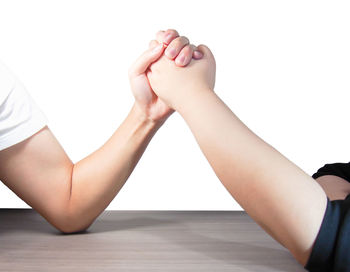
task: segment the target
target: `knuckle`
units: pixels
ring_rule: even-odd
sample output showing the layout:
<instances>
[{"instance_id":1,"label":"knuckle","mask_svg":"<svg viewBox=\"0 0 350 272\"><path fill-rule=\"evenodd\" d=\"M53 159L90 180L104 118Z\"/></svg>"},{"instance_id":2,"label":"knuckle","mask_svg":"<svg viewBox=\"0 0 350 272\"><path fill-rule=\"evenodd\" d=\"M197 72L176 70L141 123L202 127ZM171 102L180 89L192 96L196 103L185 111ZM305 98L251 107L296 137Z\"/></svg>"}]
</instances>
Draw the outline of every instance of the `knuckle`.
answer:
<instances>
[{"instance_id":1,"label":"knuckle","mask_svg":"<svg viewBox=\"0 0 350 272\"><path fill-rule=\"evenodd\" d=\"M181 38L182 43L187 44L189 43L189 39L185 36L181 36L180 38Z\"/></svg>"},{"instance_id":2,"label":"knuckle","mask_svg":"<svg viewBox=\"0 0 350 272\"><path fill-rule=\"evenodd\" d=\"M157 44L159 43L155 40L151 40L149 43L149 47L153 47Z\"/></svg>"},{"instance_id":3,"label":"knuckle","mask_svg":"<svg viewBox=\"0 0 350 272\"><path fill-rule=\"evenodd\" d=\"M182 37L177 37L177 38L173 40L170 44L172 44L178 47L181 46L185 45L184 44L184 39L183 41Z\"/></svg>"},{"instance_id":4,"label":"knuckle","mask_svg":"<svg viewBox=\"0 0 350 272\"><path fill-rule=\"evenodd\" d=\"M159 30L156 34L156 36L162 35L165 31L161 30Z\"/></svg>"},{"instance_id":5,"label":"knuckle","mask_svg":"<svg viewBox=\"0 0 350 272\"><path fill-rule=\"evenodd\" d=\"M167 29L166 33L167 31L167 34L171 34L175 36L179 36L179 33L174 29Z\"/></svg>"},{"instance_id":6,"label":"knuckle","mask_svg":"<svg viewBox=\"0 0 350 272\"><path fill-rule=\"evenodd\" d=\"M167 50L170 49L168 50L173 49L178 50L178 48L182 45L181 41L180 41L176 39L177 40L173 40L169 45L167 49Z\"/></svg>"},{"instance_id":7,"label":"knuckle","mask_svg":"<svg viewBox=\"0 0 350 272\"><path fill-rule=\"evenodd\" d=\"M185 46L182 50L183 53L188 54L192 53L193 49L190 45L186 45L188 46Z\"/></svg>"},{"instance_id":8,"label":"knuckle","mask_svg":"<svg viewBox=\"0 0 350 272\"><path fill-rule=\"evenodd\" d=\"M156 39L159 40L164 36L165 31L161 31L161 30L157 32L156 35Z\"/></svg>"}]
</instances>

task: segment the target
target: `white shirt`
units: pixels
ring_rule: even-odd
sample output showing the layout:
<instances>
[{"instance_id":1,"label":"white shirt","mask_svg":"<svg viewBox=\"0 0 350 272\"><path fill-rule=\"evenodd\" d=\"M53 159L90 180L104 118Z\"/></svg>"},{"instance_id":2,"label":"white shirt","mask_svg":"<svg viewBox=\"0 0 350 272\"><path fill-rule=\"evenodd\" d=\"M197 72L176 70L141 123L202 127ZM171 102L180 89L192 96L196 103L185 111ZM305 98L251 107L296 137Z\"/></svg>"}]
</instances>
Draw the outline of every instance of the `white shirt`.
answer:
<instances>
[{"instance_id":1,"label":"white shirt","mask_svg":"<svg viewBox=\"0 0 350 272\"><path fill-rule=\"evenodd\" d=\"M0 62L0 150L4 149L20 142L30 137L47 125L47 119L45 115L36 104L23 85L7 67Z\"/></svg>"}]
</instances>

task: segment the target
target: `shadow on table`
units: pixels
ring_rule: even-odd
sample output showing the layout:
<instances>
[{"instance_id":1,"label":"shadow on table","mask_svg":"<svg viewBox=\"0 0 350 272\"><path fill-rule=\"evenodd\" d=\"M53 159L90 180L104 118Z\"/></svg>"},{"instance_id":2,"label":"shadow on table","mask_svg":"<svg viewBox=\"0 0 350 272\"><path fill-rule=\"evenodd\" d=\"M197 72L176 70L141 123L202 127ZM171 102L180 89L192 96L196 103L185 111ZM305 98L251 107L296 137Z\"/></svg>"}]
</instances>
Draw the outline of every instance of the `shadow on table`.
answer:
<instances>
[{"instance_id":1,"label":"shadow on table","mask_svg":"<svg viewBox=\"0 0 350 272\"><path fill-rule=\"evenodd\" d=\"M142 212L124 211L118 211L118 216L110 216L111 212L110 211L106 211L85 231L69 234L64 234L59 231L48 223L43 217L34 210L30 209L0 209L0 234L19 232L24 233L31 233L46 234L61 235L65 236L70 235L78 235L116 231L129 230L133 229L144 228L161 225L174 224L177 222L167 219L152 218L152 216L145 216Z\"/></svg>"}]
</instances>

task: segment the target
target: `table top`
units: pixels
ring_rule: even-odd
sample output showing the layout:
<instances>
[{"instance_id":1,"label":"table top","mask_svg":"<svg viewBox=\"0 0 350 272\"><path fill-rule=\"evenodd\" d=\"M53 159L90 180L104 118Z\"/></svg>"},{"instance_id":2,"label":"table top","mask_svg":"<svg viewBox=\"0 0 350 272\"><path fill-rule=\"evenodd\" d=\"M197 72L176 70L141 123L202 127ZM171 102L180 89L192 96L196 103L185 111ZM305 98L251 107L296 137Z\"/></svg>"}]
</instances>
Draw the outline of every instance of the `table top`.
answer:
<instances>
[{"instance_id":1,"label":"table top","mask_svg":"<svg viewBox=\"0 0 350 272\"><path fill-rule=\"evenodd\" d=\"M38 213L30 209L0 209L0 271L72 271L76 272L85 271L199 271L203 272L238 271L283 271L292 272L305 271L302 266L295 261L289 252L263 231L245 212L237 211L104 211L85 233L66 235L62 234L45 221Z\"/></svg>"}]
</instances>

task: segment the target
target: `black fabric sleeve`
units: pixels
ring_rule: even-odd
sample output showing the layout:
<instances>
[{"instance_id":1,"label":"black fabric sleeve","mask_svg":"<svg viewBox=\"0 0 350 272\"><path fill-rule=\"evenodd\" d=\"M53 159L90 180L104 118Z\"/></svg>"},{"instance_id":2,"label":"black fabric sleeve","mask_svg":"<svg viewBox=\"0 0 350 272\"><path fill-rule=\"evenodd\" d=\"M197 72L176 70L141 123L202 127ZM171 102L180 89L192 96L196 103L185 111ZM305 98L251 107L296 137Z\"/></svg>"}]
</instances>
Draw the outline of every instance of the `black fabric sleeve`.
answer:
<instances>
[{"instance_id":1,"label":"black fabric sleeve","mask_svg":"<svg viewBox=\"0 0 350 272\"><path fill-rule=\"evenodd\" d=\"M334 175L342 178L345 179L350 182L350 162L346 163L339 163L325 164L324 166L317 170L318 171L311 176L315 179L321 176L328 175Z\"/></svg>"}]
</instances>

